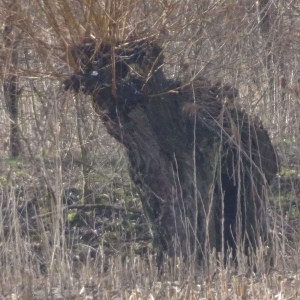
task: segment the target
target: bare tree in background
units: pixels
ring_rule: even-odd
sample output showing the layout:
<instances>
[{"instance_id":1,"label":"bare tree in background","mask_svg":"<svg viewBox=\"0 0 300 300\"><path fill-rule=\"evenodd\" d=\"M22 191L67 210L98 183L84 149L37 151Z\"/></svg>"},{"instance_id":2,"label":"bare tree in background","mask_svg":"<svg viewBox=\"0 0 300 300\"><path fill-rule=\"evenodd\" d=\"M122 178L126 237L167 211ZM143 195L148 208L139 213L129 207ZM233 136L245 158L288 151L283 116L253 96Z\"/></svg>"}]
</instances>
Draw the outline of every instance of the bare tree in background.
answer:
<instances>
[{"instance_id":1,"label":"bare tree in background","mask_svg":"<svg viewBox=\"0 0 300 300\"><path fill-rule=\"evenodd\" d=\"M18 1L12 1L5 8L8 15L5 21L2 34L3 42L2 72L3 76L3 85L5 101L10 120L10 154L12 158L16 158L20 156L21 147L19 127L19 99L22 90L19 87L19 76L18 72L19 64L19 49L21 45L23 33L20 27L21 17L19 13L19 5Z\"/></svg>"}]
</instances>

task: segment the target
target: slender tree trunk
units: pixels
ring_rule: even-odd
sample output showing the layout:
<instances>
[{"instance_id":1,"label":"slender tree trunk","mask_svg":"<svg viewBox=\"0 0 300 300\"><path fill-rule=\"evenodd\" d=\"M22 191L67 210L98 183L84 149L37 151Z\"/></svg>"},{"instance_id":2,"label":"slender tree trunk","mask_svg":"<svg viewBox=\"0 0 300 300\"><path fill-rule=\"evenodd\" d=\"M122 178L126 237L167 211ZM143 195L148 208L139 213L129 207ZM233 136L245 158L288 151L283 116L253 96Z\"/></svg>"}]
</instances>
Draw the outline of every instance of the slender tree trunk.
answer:
<instances>
[{"instance_id":1,"label":"slender tree trunk","mask_svg":"<svg viewBox=\"0 0 300 300\"><path fill-rule=\"evenodd\" d=\"M9 113L10 119L10 155L12 158L16 158L19 156L20 152L20 137L18 123L18 101L19 95L17 85L17 76L10 76L7 78L5 78L4 86L5 98L6 105Z\"/></svg>"},{"instance_id":2,"label":"slender tree trunk","mask_svg":"<svg viewBox=\"0 0 300 300\"><path fill-rule=\"evenodd\" d=\"M274 28L276 21L275 17L276 17L273 1L267 0L260 0L257 2L259 11L259 24L260 30L261 40L264 46L264 56L263 60L266 71L267 77L268 90L269 98L266 107L267 111L274 111L274 113L279 110L277 107L279 104L273 101L276 97L274 95L274 91L275 77L281 65L276 66L277 62L280 61L277 51L278 47L276 47L277 39L276 41L277 34ZM271 108L267 107L271 104L272 106Z\"/></svg>"},{"instance_id":3,"label":"slender tree trunk","mask_svg":"<svg viewBox=\"0 0 300 300\"><path fill-rule=\"evenodd\" d=\"M274 60L274 52L272 49L273 43L271 31L273 22L272 13L272 1L268 0L261 0L258 2L259 12L259 22L261 34L261 38L265 41L266 41L265 50L266 53L265 64L268 70L270 71L272 67L272 63Z\"/></svg>"},{"instance_id":4,"label":"slender tree trunk","mask_svg":"<svg viewBox=\"0 0 300 300\"><path fill-rule=\"evenodd\" d=\"M20 154L21 148L19 126L19 100L21 92L21 89L18 88L19 79L18 78L18 68L19 62L18 51L18 47L22 39L22 35L19 31L13 24L17 21L18 5L16 1L12 1L8 7L8 11L10 14L6 19L3 32L4 46L6 51L6 55L5 59L6 65L4 70L4 83L3 87L6 106L9 114L10 122L10 156L13 158L17 158Z\"/></svg>"}]
</instances>

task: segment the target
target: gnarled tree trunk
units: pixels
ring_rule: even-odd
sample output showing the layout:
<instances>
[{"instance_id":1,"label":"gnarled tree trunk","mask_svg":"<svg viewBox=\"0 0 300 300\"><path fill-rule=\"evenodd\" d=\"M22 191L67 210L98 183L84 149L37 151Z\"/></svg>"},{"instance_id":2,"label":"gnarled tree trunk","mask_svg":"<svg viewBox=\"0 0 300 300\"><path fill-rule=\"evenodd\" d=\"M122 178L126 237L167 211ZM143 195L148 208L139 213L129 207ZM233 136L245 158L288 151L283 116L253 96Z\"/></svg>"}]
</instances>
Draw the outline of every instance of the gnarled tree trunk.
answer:
<instances>
[{"instance_id":1,"label":"gnarled tree trunk","mask_svg":"<svg viewBox=\"0 0 300 300\"><path fill-rule=\"evenodd\" d=\"M277 171L276 156L267 132L259 122L251 120L249 116L235 106L234 101L237 96L237 90L227 85L213 85L199 76L193 83L184 84L167 79L161 69L163 58L160 47L156 44L147 41L116 44L115 51L116 97L111 88L110 44L102 44L100 48L96 48L94 43L78 45L73 50L74 57L82 70L65 81L65 88L92 95L94 105L109 133L126 147L130 165L131 178L138 188L145 214L149 218L154 235L154 243L161 253L166 253L171 256L196 254L202 258L207 249L215 248L219 251L228 245L235 250L237 244L255 248L259 239L267 241L267 215L264 195L266 187Z\"/></svg>"}]
</instances>

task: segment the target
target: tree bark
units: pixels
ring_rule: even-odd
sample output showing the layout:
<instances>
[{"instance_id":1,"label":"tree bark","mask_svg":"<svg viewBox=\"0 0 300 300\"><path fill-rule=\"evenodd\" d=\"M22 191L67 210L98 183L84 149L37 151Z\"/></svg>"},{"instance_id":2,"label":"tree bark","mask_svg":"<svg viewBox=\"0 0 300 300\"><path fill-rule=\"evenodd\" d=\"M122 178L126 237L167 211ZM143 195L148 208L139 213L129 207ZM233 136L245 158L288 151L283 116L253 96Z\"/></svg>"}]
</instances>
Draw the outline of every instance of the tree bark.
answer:
<instances>
[{"instance_id":1,"label":"tree bark","mask_svg":"<svg viewBox=\"0 0 300 300\"><path fill-rule=\"evenodd\" d=\"M17 76L9 76L5 78L4 85L5 100L7 109L9 113L10 119L10 155L13 159L19 157L20 151L20 136L18 123L18 119L19 113L18 114L19 100L19 92L17 87L18 83Z\"/></svg>"},{"instance_id":2,"label":"tree bark","mask_svg":"<svg viewBox=\"0 0 300 300\"><path fill-rule=\"evenodd\" d=\"M15 1L11 1L7 9L9 13L8 17L6 18L5 25L3 31L4 47L6 54L5 61L6 65L3 71L4 77L4 85L3 83L5 101L7 109L9 114L10 120L10 156L13 158L17 158L20 153L20 136L18 120L19 118L19 98L22 90L18 88L18 76L17 74L19 61L18 54L18 46L21 41L21 34L18 30L13 24L18 20L18 5Z\"/></svg>"},{"instance_id":3,"label":"tree bark","mask_svg":"<svg viewBox=\"0 0 300 300\"><path fill-rule=\"evenodd\" d=\"M65 88L92 95L94 105L109 133L126 147L132 180L138 188L145 215L150 221L159 258L166 252L169 256L180 255L186 258L195 253L200 258L205 256L208 250L214 248L218 251L228 247L235 249L240 246L246 250L250 247L255 248L260 240L267 241L267 216L265 194L266 187L277 172L276 155L267 132L258 121L254 121L243 111L239 110L232 100L236 100L237 92L233 87L214 85L200 77L191 84L183 84L166 78L161 68L163 61L161 50L157 45L146 41L144 44L136 43L127 44L126 48L116 48L116 96L112 93L110 71L104 59L109 62L111 48L104 44L97 54L86 45L77 46L73 53L83 71L72 76L65 81ZM83 61L81 57L93 57L94 61ZM227 105L224 101L225 97L232 99Z\"/></svg>"}]
</instances>

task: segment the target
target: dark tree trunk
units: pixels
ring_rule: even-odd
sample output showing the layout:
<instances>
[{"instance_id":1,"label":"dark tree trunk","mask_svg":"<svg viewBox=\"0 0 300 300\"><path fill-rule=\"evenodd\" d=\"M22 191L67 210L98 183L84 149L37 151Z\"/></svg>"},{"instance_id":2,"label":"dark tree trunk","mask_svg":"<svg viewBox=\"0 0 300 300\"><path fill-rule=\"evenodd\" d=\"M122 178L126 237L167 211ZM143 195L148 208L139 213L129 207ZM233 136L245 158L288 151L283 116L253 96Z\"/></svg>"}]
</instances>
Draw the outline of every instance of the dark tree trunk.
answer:
<instances>
[{"instance_id":1,"label":"dark tree trunk","mask_svg":"<svg viewBox=\"0 0 300 300\"><path fill-rule=\"evenodd\" d=\"M5 23L2 34L3 36L3 45L5 49L5 67L2 66L2 70L4 75L4 82L3 86L6 105L9 114L10 122L10 156L13 158L17 158L20 153L20 135L18 122L19 120L19 98L21 93L21 89L18 89L18 82L19 80L17 75L18 71L19 58L18 55L18 47L22 39L22 34L14 24L19 19L18 12L19 6L15 1L11 1L11 3L7 5L7 10L9 14L6 18Z\"/></svg>"},{"instance_id":2,"label":"dark tree trunk","mask_svg":"<svg viewBox=\"0 0 300 300\"><path fill-rule=\"evenodd\" d=\"M236 244L255 247L260 237L265 242L267 238L267 217L265 195L266 187L277 171L276 156L267 132L259 122L255 122L244 112L235 108L233 101L237 96L237 91L229 86L212 85L201 77L183 87L181 83L166 78L161 69L163 58L158 45L148 42L132 42L123 47L117 45L116 51L117 97L112 94L109 66L110 54L110 45L102 45L97 53L92 45L85 44L74 47L74 56L80 65L83 71L74 75L65 81L65 88L83 92L92 95L94 105L109 133L126 147L129 160L131 178L138 188L144 211L151 224L154 236L154 243L161 254L188 256L195 253L202 258L208 249L216 248L220 252L224 244L236 249ZM226 97L231 100L230 104L223 103ZM86 60L87 57L93 57L93 61Z\"/></svg>"},{"instance_id":3,"label":"dark tree trunk","mask_svg":"<svg viewBox=\"0 0 300 300\"><path fill-rule=\"evenodd\" d=\"M16 76L10 76L4 79L4 89L6 106L9 113L10 119L10 156L13 158L17 158L20 153L20 135L19 131L18 122L19 114L18 109L19 103L18 105L19 92L17 86L18 81Z\"/></svg>"}]
</instances>

